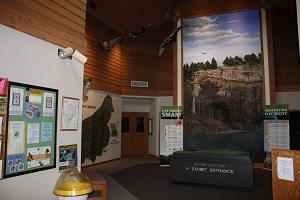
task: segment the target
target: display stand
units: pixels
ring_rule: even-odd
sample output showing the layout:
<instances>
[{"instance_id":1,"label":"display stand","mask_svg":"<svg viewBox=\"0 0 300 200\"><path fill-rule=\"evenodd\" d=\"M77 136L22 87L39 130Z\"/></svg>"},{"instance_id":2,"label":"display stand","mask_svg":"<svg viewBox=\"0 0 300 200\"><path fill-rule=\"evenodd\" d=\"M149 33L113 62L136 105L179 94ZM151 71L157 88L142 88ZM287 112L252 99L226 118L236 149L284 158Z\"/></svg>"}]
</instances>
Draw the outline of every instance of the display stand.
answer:
<instances>
[{"instance_id":1,"label":"display stand","mask_svg":"<svg viewBox=\"0 0 300 200\"><path fill-rule=\"evenodd\" d=\"M272 162L272 184L273 196L273 200L292 199L299 199L300 195L300 172L299 174L300 166L300 151L295 150L273 149L271 150Z\"/></svg>"},{"instance_id":2,"label":"display stand","mask_svg":"<svg viewBox=\"0 0 300 200\"><path fill-rule=\"evenodd\" d=\"M171 180L175 182L182 182L203 184L216 185L239 187L253 188L253 165L252 161L249 157L248 153L244 152L240 152L237 154L229 154L229 152L223 153L220 150L219 154L197 151L184 151L180 152L174 152L170 159L171 169Z\"/></svg>"},{"instance_id":3,"label":"display stand","mask_svg":"<svg viewBox=\"0 0 300 200\"><path fill-rule=\"evenodd\" d=\"M1 128L0 135L0 179L3 179L4 175L4 163L5 156L6 138L6 134L7 110L8 92L8 84L6 81L4 85L3 82L2 82L0 90L1 90L0 97L0 124ZM0 82L5 80L2 78L0 78Z\"/></svg>"}]
</instances>

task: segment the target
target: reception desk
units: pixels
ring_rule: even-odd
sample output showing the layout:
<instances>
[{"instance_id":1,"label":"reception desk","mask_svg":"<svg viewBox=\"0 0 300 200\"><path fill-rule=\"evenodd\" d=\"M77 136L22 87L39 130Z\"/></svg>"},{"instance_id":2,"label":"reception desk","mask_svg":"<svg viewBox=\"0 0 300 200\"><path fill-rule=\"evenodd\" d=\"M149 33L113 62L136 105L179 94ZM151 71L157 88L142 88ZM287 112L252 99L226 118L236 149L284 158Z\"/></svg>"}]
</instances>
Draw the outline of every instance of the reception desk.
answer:
<instances>
[{"instance_id":1,"label":"reception desk","mask_svg":"<svg viewBox=\"0 0 300 200\"><path fill-rule=\"evenodd\" d=\"M171 176L171 180L175 182L182 182L214 185L227 186L250 188L254 187L253 186L253 165L252 161L246 153L242 152L230 151L215 153L200 151L181 151L177 152L174 152L170 159Z\"/></svg>"}]
</instances>

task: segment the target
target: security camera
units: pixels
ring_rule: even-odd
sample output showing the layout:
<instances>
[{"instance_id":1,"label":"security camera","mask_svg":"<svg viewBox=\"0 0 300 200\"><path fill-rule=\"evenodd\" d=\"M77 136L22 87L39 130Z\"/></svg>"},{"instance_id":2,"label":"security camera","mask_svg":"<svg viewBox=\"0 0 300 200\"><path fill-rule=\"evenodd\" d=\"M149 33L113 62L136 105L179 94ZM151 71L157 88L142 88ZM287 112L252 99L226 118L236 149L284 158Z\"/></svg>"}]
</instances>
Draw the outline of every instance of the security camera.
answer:
<instances>
[{"instance_id":1,"label":"security camera","mask_svg":"<svg viewBox=\"0 0 300 200\"><path fill-rule=\"evenodd\" d=\"M87 57L84 56L84 55L70 47L68 47L64 49L58 49L58 53L59 57L63 58L61 59L66 59L66 58L70 59L74 58L78 61L83 64L87 61Z\"/></svg>"}]
</instances>

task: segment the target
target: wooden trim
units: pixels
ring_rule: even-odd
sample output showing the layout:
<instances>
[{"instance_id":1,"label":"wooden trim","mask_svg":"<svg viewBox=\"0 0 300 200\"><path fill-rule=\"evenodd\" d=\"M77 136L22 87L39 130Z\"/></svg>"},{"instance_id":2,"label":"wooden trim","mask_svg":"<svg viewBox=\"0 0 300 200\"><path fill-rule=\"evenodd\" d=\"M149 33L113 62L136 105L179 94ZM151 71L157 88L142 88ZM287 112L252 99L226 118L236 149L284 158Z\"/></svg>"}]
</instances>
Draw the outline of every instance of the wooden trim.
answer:
<instances>
[{"instance_id":1,"label":"wooden trim","mask_svg":"<svg viewBox=\"0 0 300 200\"><path fill-rule=\"evenodd\" d=\"M117 158L105 161L97 163L90 164L90 165L83 166L80 168L84 169L96 166L107 163L112 162L118 160L122 159L120 158L122 157L118 158Z\"/></svg>"},{"instance_id":2,"label":"wooden trim","mask_svg":"<svg viewBox=\"0 0 300 200\"><path fill-rule=\"evenodd\" d=\"M272 21L271 16L270 9L266 9L266 21L267 31L268 53L269 73L269 77L270 95L270 104L274 104L276 103L275 90L275 79L274 60L274 55L273 42L272 25Z\"/></svg>"}]
</instances>

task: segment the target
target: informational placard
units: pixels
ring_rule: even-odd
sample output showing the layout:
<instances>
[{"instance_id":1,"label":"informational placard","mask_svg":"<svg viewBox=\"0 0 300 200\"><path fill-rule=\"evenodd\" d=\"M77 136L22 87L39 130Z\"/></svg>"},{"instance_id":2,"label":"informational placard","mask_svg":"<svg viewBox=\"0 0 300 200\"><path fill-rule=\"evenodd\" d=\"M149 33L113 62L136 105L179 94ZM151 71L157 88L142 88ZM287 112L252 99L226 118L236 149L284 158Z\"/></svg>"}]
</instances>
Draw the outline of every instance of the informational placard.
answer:
<instances>
[{"instance_id":1,"label":"informational placard","mask_svg":"<svg viewBox=\"0 0 300 200\"><path fill-rule=\"evenodd\" d=\"M69 169L77 168L77 144L72 144L74 145L64 145L59 147L59 171L61 172L66 170Z\"/></svg>"},{"instance_id":2,"label":"informational placard","mask_svg":"<svg viewBox=\"0 0 300 200\"><path fill-rule=\"evenodd\" d=\"M37 86L13 82L9 82L9 89L7 134L6 142L5 169L4 177L10 177L48 169L56 167L55 151L56 149L56 137L57 115L57 106L58 90Z\"/></svg>"},{"instance_id":3,"label":"informational placard","mask_svg":"<svg viewBox=\"0 0 300 200\"><path fill-rule=\"evenodd\" d=\"M169 165L170 163L170 156L174 153L172 152L183 150L183 125L182 123L183 119L182 110L182 106L161 106L161 112L160 110L161 115L160 120L160 165Z\"/></svg>"},{"instance_id":4,"label":"informational placard","mask_svg":"<svg viewBox=\"0 0 300 200\"><path fill-rule=\"evenodd\" d=\"M1 97L0 95L0 114L6 115L6 114L7 110L6 112L7 102L7 97Z\"/></svg>"},{"instance_id":5,"label":"informational placard","mask_svg":"<svg viewBox=\"0 0 300 200\"><path fill-rule=\"evenodd\" d=\"M281 157L277 157L277 172L278 178L283 180L294 181L294 174L293 159L291 158Z\"/></svg>"},{"instance_id":6,"label":"informational placard","mask_svg":"<svg viewBox=\"0 0 300 200\"><path fill-rule=\"evenodd\" d=\"M282 149L290 149L289 123L289 106L287 105L266 105L264 108L264 150L267 152L271 152L272 147L273 148Z\"/></svg>"},{"instance_id":7,"label":"informational placard","mask_svg":"<svg viewBox=\"0 0 300 200\"><path fill-rule=\"evenodd\" d=\"M4 117L0 116L0 134L2 134L2 128L3 118ZM0 150L1 152L1 147ZM1 142L0 144L1 146ZM0 153L0 155L1 155L1 154Z\"/></svg>"}]
</instances>

